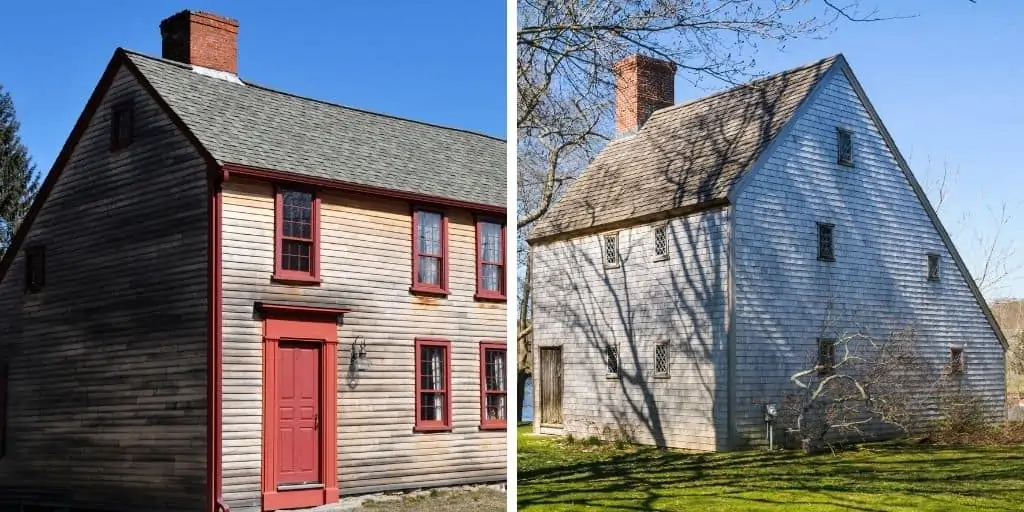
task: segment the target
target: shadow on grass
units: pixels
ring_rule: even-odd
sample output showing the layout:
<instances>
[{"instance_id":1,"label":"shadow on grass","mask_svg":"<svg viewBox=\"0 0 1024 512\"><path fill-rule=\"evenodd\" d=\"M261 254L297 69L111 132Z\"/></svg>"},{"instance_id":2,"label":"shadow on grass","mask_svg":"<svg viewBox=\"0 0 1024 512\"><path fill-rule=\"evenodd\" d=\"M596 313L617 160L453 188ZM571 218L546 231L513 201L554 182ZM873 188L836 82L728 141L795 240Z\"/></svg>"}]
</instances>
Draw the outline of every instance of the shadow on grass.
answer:
<instances>
[{"instance_id":1,"label":"shadow on grass","mask_svg":"<svg viewBox=\"0 0 1024 512\"><path fill-rule=\"evenodd\" d=\"M1024 447L985 448L920 446L891 443L870 445L840 453L808 456L794 451L773 452L689 453L644 447L631 447L619 450L606 446L586 447L554 438L524 438L519 443L518 503L520 510L585 510L597 508L608 510L679 510L684 509L725 510L849 510L872 511L897 510L1021 510L1024 505Z\"/></svg>"}]
</instances>

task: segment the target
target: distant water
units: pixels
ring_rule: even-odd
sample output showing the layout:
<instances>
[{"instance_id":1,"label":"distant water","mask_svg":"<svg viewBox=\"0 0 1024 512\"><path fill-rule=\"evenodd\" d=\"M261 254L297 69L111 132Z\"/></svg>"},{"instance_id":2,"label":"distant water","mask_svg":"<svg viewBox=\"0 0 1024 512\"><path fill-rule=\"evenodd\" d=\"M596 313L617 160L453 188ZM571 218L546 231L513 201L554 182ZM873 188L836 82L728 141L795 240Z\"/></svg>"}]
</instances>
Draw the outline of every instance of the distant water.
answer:
<instances>
[{"instance_id":1,"label":"distant water","mask_svg":"<svg viewBox=\"0 0 1024 512\"><path fill-rule=\"evenodd\" d=\"M532 378L527 378L525 382L523 401L523 408L522 419L524 422L528 422L532 421L533 409L533 399Z\"/></svg>"}]
</instances>

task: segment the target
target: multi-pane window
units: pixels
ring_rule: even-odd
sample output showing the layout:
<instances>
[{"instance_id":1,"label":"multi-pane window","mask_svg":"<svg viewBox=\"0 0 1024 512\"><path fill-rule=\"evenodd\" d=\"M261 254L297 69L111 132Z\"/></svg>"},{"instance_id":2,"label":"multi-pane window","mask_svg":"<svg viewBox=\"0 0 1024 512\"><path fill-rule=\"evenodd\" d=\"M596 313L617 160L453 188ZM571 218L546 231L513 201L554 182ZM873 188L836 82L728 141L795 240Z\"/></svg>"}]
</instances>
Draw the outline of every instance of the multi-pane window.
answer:
<instances>
[{"instance_id":1,"label":"multi-pane window","mask_svg":"<svg viewBox=\"0 0 1024 512\"><path fill-rule=\"evenodd\" d=\"M133 120L132 109L130 105L115 107L111 112L110 137L111 150L116 150L131 144L133 133Z\"/></svg>"},{"instance_id":2,"label":"multi-pane window","mask_svg":"<svg viewBox=\"0 0 1024 512\"><path fill-rule=\"evenodd\" d=\"M613 234L608 234L601 236L604 267L618 267L620 259L619 254L618 233Z\"/></svg>"},{"instance_id":3,"label":"multi-pane window","mask_svg":"<svg viewBox=\"0 0 1024 512\"><path fill-rule=\"evenodd\" d=\"M478 281L477 298L504 299L505 295L504 247L505 241L505 225L500 223L487 221L477 221L477 254L478 260L477 265Z\"/></svg>"},{"instance_id":4,"label":"multi-pane window","mask_svg":"<svg viewBox=\"0 0 1024 512\"><path fill-rule=\"evenodd\" d=\"M954 375L962 375L965 370L965 361L963 348L957 347L950 348L950 355L949 372Z\"/></svg>"},{"instance_id":5,"label":"multi-pane window","mask_svg":"<svg viewBox=\"0 0 1024 512\"><path fill-rule=\"evenodd\" d=\"M25 254L25 293L37 293L42 291L45 283L45 251L42 246L26 247Z\"/></svg>"},{"instance_id":6,"label":"multi-pane window","mask_svg":"<svg viewBox=\"0 0 1024 512\"><path fill-rule=\"evenodd\" d=\"M654 239L654 260L666 260L669 256L668 232L667 225L655 226L653 231Z\"/></svg>"},{"instance_id":7,"label":"multi-pane window","mask_svg":"<svg viewBox=\"0 0 1024 512\"><path fill-rule=\"evenodd\" d=\"M319 274L318 233L318 208L319 202L314 192L292 189L282 188L277 191L277 219L278 229L276 278L284 280L309 281L318 279Z\"/></svg>"},{"instance_id":8,"label":"multi-pane window","mask_svg":"<svg viewBox=\"0 0 1024 512\"><path fill-rule=\"evenodd\" d=\"M447 269L446 254L447 222L445 217L441 213L423 210L415 210L413 216L414 233L413 254L413 291L447 294Z\"/></svg>"},{"instance_id":9,"label":"multi-pane window","mask_svg":"<svg viewBox=\"0 0 1024 512\"><path fill-rule=\"evenodd\" d=\"M417 339L416 344L416 419L415 426L417 430L447 430L451 428L450 379L450 345L449 341Z\"/></svg>"},{"instance_id":10,"label":"multi-pane window","mask_svg":"<svg viewBox=\"0 0 1024 512\"><path fill-rule=\"evenodd\" d=\"M818 233L818 259L822 261L835 261L834 244L834 225L825 223L817 223Z\"/></svg>"},{"instance_id":11,"label":"multi-pane window","mask_svg":"<svg viewBox=\"0 0 1024 512\"><path fill-rule=\"evenodd\" d=\"M609 375L617 375L619 370L618 348L614 346L608 346L605 351L606 361L606 370Z\"/></svg>"},{"instance_id":12,"label":"multi-pane window","mask_svg":"<svg viewBox=\"0 0 1024 512\"><path fill-rule=\"evenodd\" d=\"M853 165L853 154L852 133L850 130L842 128L837 128L837 143L838 163L845 165Z\"/></svg>"},{"instance_id":13,"label":"multi-pane window","mask_svg":"<svg viewBox=\"0 0 1024 512\"><path fill-rule=\"evenodd\" d=\"M836 355L835 350L836 340L832 339L818 339L817 366L816 366L818 375L823 377L835 374Z\"/></svg>"},{"instance_id":14,"label":"multi-pane window","mask_svg":"<svg viewBox=\"0 0 1024 512\"><path fill-rule=\"evenodd\" d=\"M938 254L928 254L927 257L928 270L927 271L927 277L928 281L940 281L940 258Z\"/></svg>"},{"instance_id":15,"label":"multi-pane window","mask_svg":"<svg viewBox=\"0 0 1024 512\"><path fill-rule=\"evenodd\" d=\"M667 377L669 372L668 343L660 343L655 346L654 360L655 366L655 375L661 377Z\"/></svg>"},{"instance_id":16,"label":"multi-pane window","mask_svg":"<svg viewBox=\"0 0 1024 512\"><path fill-rule=\"evenodd\" d=\"M484 342L480 344L481 366L481 428L506 428L507 418L506 345L502 343L490 342Z\"/></svg>"}]
</instances>

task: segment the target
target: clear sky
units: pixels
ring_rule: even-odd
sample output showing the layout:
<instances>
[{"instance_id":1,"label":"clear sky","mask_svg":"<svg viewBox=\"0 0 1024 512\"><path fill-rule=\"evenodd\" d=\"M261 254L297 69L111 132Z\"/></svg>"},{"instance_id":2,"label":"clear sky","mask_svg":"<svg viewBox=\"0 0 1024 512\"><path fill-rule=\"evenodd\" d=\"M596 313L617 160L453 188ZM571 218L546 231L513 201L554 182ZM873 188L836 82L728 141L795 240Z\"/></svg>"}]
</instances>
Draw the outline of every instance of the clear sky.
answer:
<instances>
[{"instance_id":1,"label":"clear sky","mask_svg":"<svg viewBox=\"0 0 1024 512\"><path fill-rule=\"evenodd\" d=\"M938 213L971 270L982 267L984 253L977 237L990 241L994 235L993 216L1005 204L1013 218L1003 231L1002 249L1017 248L1010 265L1024 266L1024 160L1016 152L1024 149L1024 32L1024 1L979 0L975 5L967 0L903 0L895 2L865 1L866 6L881 5L881 14L903 15L918 14L912 19L837 25L837 31L824 40L806 40L788 44L781 53L774 45L762 45L757 56L761 71L776 72L838 53L843 53L921 184L927 188L941 173L943 160L954 170L959 169L950 196ZM985 291L989 299L1009 296L1024 297L1024 268L1002 286ZM677 83L677 102L705 94Z\"/></svg>"},{"instance_id":2,"label":"clear sky","mask_svg":"<svg viewBox=\"0 0 1024 512\"><path fill-rule=\"evenodd\" d=\"M467 0L428 1L410 0L368 1L329 1L121 0L88 1L34 0L3 3L0 39L0 83L12 94L22 126L21 135L41 173L47 173L115 49L119 46L155 56L161 55L160 20L186 8L214 12L239 20L239 75L244 79L284 91L364 109L480 132L506 138L506 10L504 2Z\"/></svg>"}]
</instances>

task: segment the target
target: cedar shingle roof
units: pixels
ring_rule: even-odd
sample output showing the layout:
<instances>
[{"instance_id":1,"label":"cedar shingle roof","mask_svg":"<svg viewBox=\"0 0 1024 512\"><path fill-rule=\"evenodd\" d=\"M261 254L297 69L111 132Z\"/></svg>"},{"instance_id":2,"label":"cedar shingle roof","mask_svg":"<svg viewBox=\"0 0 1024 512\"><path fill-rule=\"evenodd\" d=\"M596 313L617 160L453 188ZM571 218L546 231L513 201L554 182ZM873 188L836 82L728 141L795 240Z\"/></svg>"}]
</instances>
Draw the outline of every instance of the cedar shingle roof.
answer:
<instances>
[{"instance_id":1,"label":"cedar shingle roof","mask_svg":"<svg viewBox=\"0 0 1024 512\"><path fill-rule=\"evenodd\" d=\"M369 112L288 94L248 83L244 85L195 73L188 65L126 51L127 56L219 163L226 162L487 205L504 207L506 202L506 142L489 136Z\"/></svg>"},{"instance_id":2,"label":"cedar shingle roof","mask_svg":"<svg viewBox=\"0 0 1024 512\"><path fill-rule=\"evenodd\" d=\"M821 78L842 56L836 55L805 66L799 67L702 98L656 111L635 135L610 142L594 159L583 174L543 218L539 220L530 235L532 241L608 225L641 217L725 201L732 188L779 132Z\"/></svg>"}]
</instances>

